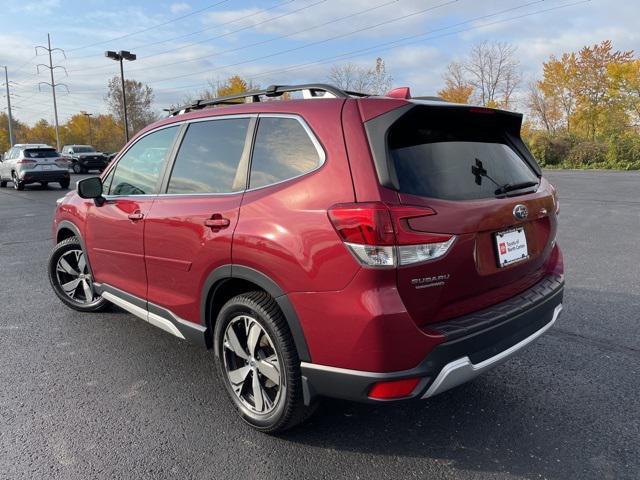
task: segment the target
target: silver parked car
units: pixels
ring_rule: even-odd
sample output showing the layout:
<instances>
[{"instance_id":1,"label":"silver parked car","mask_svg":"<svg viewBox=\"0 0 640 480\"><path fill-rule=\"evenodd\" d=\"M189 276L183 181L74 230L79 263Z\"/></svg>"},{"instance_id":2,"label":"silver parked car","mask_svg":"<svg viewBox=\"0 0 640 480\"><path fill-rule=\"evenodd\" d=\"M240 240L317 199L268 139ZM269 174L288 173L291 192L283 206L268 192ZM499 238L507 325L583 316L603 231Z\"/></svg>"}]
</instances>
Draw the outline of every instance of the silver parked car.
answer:
<instances>
[{"instance_id":1,"label":"silver parked car","mask_svg":"<svg viewBox=\"0 0 640 480\"><path fill-rule=\"evenodd\" d=\"M43 144L15 144L4 156L0 164L0 187L6 187L8 182L12 182L15 190L23 190L26 184L39 183L46 187L51 182L59 183L63 189L68 189L70 182L70 178L67 161L61 157L53 147Z\"/></svg>"}]
</instances>

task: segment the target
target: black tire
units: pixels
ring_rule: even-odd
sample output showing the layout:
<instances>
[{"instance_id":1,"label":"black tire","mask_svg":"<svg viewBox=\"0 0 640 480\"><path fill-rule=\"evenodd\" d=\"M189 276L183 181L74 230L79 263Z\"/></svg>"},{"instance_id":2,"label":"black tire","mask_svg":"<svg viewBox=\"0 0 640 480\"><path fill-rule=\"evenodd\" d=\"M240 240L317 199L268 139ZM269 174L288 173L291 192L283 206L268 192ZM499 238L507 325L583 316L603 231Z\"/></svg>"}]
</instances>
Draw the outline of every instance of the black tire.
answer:
<instances>
[{"instance_id":1,"label":"black tire","mask_svg":"<svg viewBox=\"0 0 640 480\"><path fill-rule=\"evenodd\" d=\"M15 172L12 177L12 182L15 190L22 191L23 191L25 186L24 183L18 180L16 174L15 176Z\"/></svg>"},{"instance_id":2,"label":"black tire","mask_svg":"<svg viewBox=\"0 0 640 480\"><path fill-rule=\"evenodd\" d=\"M41 182L41 185L43 189L46 189L48 186L48 182Z\"/></svg>"},{"instance_id":3,"label":"black tire","mask_svg":"<svg viewBox=\"0 0 640 480\"><path fill-rule=\"evenodd\" d=\"M79 163L75 162L74 164L73 162L72 168L73 172L77 174L81 174L84 173L84 169Z\"/></svg>"},{"instance_id":4,"label":"black tire","mask_svg":"<svg viewBox=\"0 0 640 480\"><path fill-rule=\"evenodd\" d=\"M0 181L0 188L5 188L7 185L7 181L1 180Z\"/></svg>"},{"instance_id":5,"label":"black tire","mask_svg":"<svg viewBox=\"0 0 640 480\"><path fill-rule=\"evenodd\" d=\"M82 247L77 237L70 237L57 244L50 252L48 263L48 274L51 285L58 298L66 305L71 308L83 312L91 312L102 311L109 307L109 302L100 296L96 297L92 287L91 279L88 280L92 295L91 302L81 301L84 294L80 281L74 290L79 293L77 299L72 298L63 288L62 277L66 272L57 270L59 259L67 254L72 254L78 251L84 254ZM87 272L90 276L90 271L85 259L86 269L78 268L80 264L70 266L83 274ZM68 274L70 278L74 278L73 275ZM68 283L63 284L68 285Z\"/></svg>"},{"instance_id":6,"label":"black tire","mask_svg":"<svg viewBox=\"0 0 640 480\"><path fill-rule=\"evenodd\" d=\"M299 358L292 337L285 319L277 304L271 296L261 291L255 291L236 296L227 302L220 311L214 328L214 345L217 371L233 404L245 422L260 431L267 433L281 432L303 422L315 411L316 405L308 407L303 403L302 383ZM261 374L260 367L255 366L258 357L264 360L263 353L250 354L251 360L240 360L244 365L235 369L229 367L230 357L236 358L235 350L224 346L225 337L228 328L233 328L232 322L238 322L241 317L248 317L260 326L263 332L255 338L262 339L257 347L261 349L264 342L270 354L272 349L275 355L279 372L278 394L273 398L269 398L271 410L263 414L253 411L245 398L244 403L240 396L247 388L253 388L254 383L248 385L247 380L255 375L268 385L270 380ZM238 385L243 384L239 388L240 394L235 393L227 371L236 371L241 368L253 368ZM267 392L261 388L260 398L266 398ZM247 393L249 399L256 398L251 394ZM245 343L249 344L248 333ZM243 352L250 352L250 347ZM256 326L252 324L250 330ZM241 329L236 331L242 333Z\"/></svg>"},{"instance_id":7,"label":"black tire","mask_svg":"<svg viewBox=\"0 0 640 480\"><path fill-rule=\"evenodd\" d=\"M69 188L70 182L70 180L68 179L59 182L61 189L65 190Z\"/></svg>"}]
</instances>

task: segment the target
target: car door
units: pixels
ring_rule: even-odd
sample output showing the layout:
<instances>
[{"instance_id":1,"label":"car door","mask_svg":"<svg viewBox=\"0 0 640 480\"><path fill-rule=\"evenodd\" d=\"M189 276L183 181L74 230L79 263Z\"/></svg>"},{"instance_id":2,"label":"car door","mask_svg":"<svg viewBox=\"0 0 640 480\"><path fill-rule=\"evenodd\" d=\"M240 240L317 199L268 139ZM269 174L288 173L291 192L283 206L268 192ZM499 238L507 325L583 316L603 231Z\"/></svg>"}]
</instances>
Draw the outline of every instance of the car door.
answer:
<instances>
[{"instance_id":1,"label":"car door","mask_svg":"<svg viewBox=\"0 0 640 480\"><path fill-rule=\"evenodd\" d=\"M238 219L239 209L245 187L254 118L233 116L189 123L185 130L172 167L165 180L163 192L153 204L146 220L145 233L145 257L148 276L148 298L150 312L154 304L169 310L181 319L200 323L200 290L209 273L219 266L231 263L232 236Z\"/></svg>"},{"instance_id":2,"label":"car door","mask_svg":"<svg viewBox=\"0 0 640 480\"><path fill-rule=\"evenodd\" d=\"M16 150L15 146L9 150L0 164L0 177L5 180L11 180L11 170L12 160L14 157Z\"/></svg>"},{"instance_id":3,"label":"car door","mask_svg":"<svg viewBox=\"0 0 640 480\"><path fill-rule=\"evenodd\" d=\"M91 203L87 211L85 232L85 242L95 282L116 288L141 298L146 298L147 280L144 261L143 238L145 218L159 191L165 168L180 126L171 126L154 131L143 136L132 145L111 170L104 179L103 191L106 200L101 206Z\"/></svg>"}]
</instances>

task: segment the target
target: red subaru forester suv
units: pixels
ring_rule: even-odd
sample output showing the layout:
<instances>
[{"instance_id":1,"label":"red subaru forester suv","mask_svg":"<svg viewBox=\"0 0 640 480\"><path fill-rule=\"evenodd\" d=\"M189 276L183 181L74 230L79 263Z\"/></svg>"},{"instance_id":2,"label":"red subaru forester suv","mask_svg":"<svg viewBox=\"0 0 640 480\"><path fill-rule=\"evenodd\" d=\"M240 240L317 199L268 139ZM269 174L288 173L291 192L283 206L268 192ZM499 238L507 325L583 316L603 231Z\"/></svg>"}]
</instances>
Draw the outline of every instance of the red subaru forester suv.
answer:
<instances>
[{"instance_id":1,"label":"red subaru forester suv","mask_svg":"<svg viewBox=\"0 0 640 480\"><path fill-rule=\"evenodd\" d=\"M219 377L243 419L259 430L275 433L305 420L322 395L372 403L430 397L471 379L517 352L552 326L561 311L564 281L562 256L556 241L558 203L554 187L547 181L520 136L522 115L505 111L448 103L435 98L411 98L406 87L376 98L323 85L273 86L262 91L197 102L144 129L125 147L101 176L81 180L76 190L59 201L53 225L55 244L47 269L55 293L69 307L90 313L114 304L172 334L214 350Z\"/></svg>"}]
</instances>

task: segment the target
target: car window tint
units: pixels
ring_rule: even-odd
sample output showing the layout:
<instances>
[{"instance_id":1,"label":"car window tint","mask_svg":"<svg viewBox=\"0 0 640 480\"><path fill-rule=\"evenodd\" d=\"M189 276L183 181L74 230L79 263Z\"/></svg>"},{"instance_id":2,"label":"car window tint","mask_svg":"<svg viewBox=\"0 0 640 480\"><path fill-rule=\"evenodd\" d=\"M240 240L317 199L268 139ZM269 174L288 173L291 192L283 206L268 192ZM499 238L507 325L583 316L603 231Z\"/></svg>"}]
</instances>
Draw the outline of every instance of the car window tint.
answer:
<instances>
[{"instance_id":1,"label":"car window tint","mask_svg":"<svg viewBox=\"0 0 640 480\"><path fill-rule=\"evenodd\" d=\"M115 171L109 192L112 195L133 195L154 194L158 193L158 182L165 163L170 152L179 127L173 126L156 131L141 138L126 152L115 167Z\"/></svg>"},{"instance_id":2,"label":"car window tint","mask_svg":"<svg viewBox=\"0 0 640 480\"><path fill-rule=\"evenodd\" d=\"M299 121L292 118L270 117L260 118L251 163L250 187L255 188L267 185L298 176L313 170L320 165L321 159L314 145L306 131Z\"/></svg>"},{"instance_id":3,"label":"car window tint","mask_svg":"<svg viewBox=\"0 0 640 480\"><path fill-rule=\"evenodd\" d=\"M244 176L238 169L244 146L249 122L248 118L218 120L194 123L190 124L182 142L174 164L168 187L167 193L174 194L203 193L227 193L244 188L242 180Z\"/></svg>"}]
</instances>

